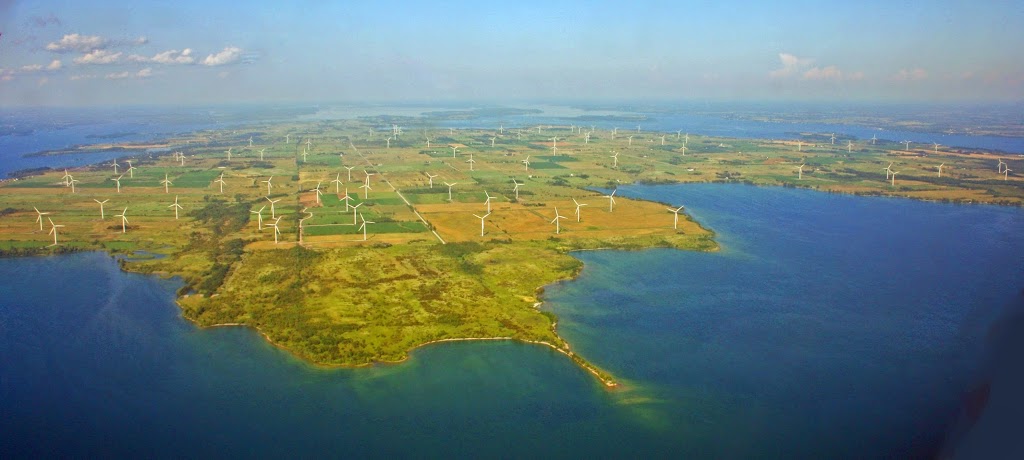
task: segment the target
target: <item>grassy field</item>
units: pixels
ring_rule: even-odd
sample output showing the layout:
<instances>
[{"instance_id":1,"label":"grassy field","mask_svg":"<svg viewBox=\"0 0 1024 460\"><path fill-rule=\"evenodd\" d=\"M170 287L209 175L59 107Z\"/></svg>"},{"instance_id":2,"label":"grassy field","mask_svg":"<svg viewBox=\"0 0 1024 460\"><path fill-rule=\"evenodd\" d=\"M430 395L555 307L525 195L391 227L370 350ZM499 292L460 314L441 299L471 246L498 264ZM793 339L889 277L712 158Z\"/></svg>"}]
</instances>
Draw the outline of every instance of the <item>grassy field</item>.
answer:
<instances>
[{"instance_id":1,"label":"grassy field","mask_svg":"<svg viewBox=\"0 0 1024 460\"><path fill-rule=\"evenodd\" d=\"M72 169L74 192L60 170L0 183L0 248L6 256L93 250L127 253L142 251L167 256L124 261L125 270L182 277L186 284L178 297L185 316L203 326L234 324L254 326L272 342L314 363L332 366L359 366L380 361L401 361L412 348L438 340L502 338L541 343L561 351L610 386L615 379L574 353L555 331L556 318L536 308L542 286L574 276L581 266L567 252L590 248L633 249L660 247L708 251L717 249L712 233L681 213L677 229L667 208L687 203L654 203L595 192L631 183L737 182L942 201L1022 205L1024 190L1020 176L1000 173L1002 160L1014 171L1024 171L1024 161L983 152L952 151L899 144L833 145L822 135L809 135L803 143L715 138L646 132L615 136L606 131L592 132L588 143L580 130L556 126L537 132L436 129L428 149L422 135L402 135L386 144L387 134L367 119L319 125L281 124L253 128L259 138L276 142L247 148L249 133L206 132L173 140L171 149L183 155L121 157L117 176L111 164ZM558 151L551 150L551 136L558 135ZM886 167L898 172L895 181L887 176Z\"/></svg>"}]
</instances>

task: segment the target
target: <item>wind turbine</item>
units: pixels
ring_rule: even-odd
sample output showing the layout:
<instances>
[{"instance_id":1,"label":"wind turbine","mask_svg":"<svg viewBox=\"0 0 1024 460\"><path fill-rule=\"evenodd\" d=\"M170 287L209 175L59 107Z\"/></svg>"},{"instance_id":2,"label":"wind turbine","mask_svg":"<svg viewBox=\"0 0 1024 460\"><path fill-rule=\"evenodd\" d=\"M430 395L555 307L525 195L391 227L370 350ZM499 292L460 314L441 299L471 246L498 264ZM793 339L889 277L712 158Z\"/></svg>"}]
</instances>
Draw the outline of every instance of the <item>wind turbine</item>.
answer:
<instances>
[{"instance_id":1,"label":"wind turbine","mask_svg":"<svg viewBox=\"0 0 1024 460\"><path fill-rule=\"evenodd\" d=\"M530 162L529 161L530 155L528 155L522 162L524 165L524 170L527 171L528 171L529 166Z\"/></svg>"},{"instance_id":2,"label":"wind turbine","mask_svg":"<svg viewBox=\"0 0 1024 460\"><path fill-rule=\"evenodd\" d=\"M44 215L47 215L51 213L47 212L40 212L37 208L33 207L33 208L37 213L37 220L35 220L39 223L40 229L41 232L43 229L43 223L42 219Z\"/></svg>"},{"instance_id":3,"label":"wind turbine","mask_svg":"<svg viewBox=\"0 0 1024 460\"><path fill-rule=\"evenodd\" d=\"M60 225L56 224L55 225L51 218L47 218L47 219L51 225L51 230L48 234L52 234L54 238L54 242L51 246L55 246L58 244L57 237L57 228L64 227L64 225Z\"/></svg>"},{"instance_id":4,"label":"wind turbine","mask_svg":"<svg viewBox=\"0 0 1024 460\"><path fill-rule=\"evenodd\" d=\"M1005 163L1004 163L1002 159L998 159L997 169L998 173L1002 173L1002 170L1004 166L1008 167L1009 166Z\"/></svg>"},{"instance_id":5,"label":"wind turbine","mask_svg":"<svg viewBox=\"0 0 1024 460\"><path fill-rule=\"evenodd\" d=\"M121 193L121 186L120 181L122 177L123 179L123 174L122 174L116 178L109 179L115 181L117 189L117 193Z\"/></svg>"},{"instance_id":6,"label":"wind turbine","mask_svg":"<svg viewBox=\"0 0 1024 460\"><path fill-rule=\"evenodd\" d=\"M174 208L175 216L175 220L178 220L179 214L179 210L184 208L178 204L178 196L176 195L174 203L168 206L170 208Z\"/></svg>"},{"instance_id":7,"label":"wind turbine","mask_svg":"<svg viewBox=\"0 0 1024 460\"><path fill-rule=\"evenodd\" d=\"M515 197L518 202L519 196L519 195L518 191L520 186L525 184L518 183L513 177L512 181L514 185L513 192L515 193Z\"/></svg>"},{"instance_id":8,"label":"wind turbine","mask_svg":"<svg viewBox=\"0 0 1024 460\"><path fill-rule=\"evenodd\" d=\"M555 212L555 217L551 222L556 224L556 234L560 234L560 224L559 219L565 219L566 217L559 215L557 208L557 207L554 208Z\"/></svg>"},{"instance_id":9,"label":"wind turbine","mask_svg":"<svg viewBox=\"0 0 1024 460\"><path fill-rule=\"evenodd\" d=\"M227 160L230 161L232 156L232 149L230 146L229 148L226 152L227 156Z\"/></svg>"},{"instance_id":10,"label":"wind turbine","mask_svg":"<svg viewBox=\"0 0 1024 460\"><path fill-rule=\"evenodd\" d=\"M470 171L473 171L474 169L475 159L474 161L473 157L471 152L470 157L466 162L469 163L470 167Z\"/></svg>"},{"instance_id":11,"label":"wind turbine","mask_svg":"<svg viewBox=\"0 0 1024 460\"><path fill-rule=\"evenodd\" d=\"M433 179L434 177L438 177L438 175L431 175L430 173L426 173L427 177L428 175L429 186L432 190L433 186Z\"/></svg>"},{"instance_id":12,"label":"wind turbine","mask_svg":"<svg viewBox=\"0 0 1024 460\"><path fill-rule=\"evenodd\" d=\"M138 169L133 166L132 165L130 160L126 160L126 162L128 165L128 169L127 171L132 179L134 178L133 173L134 169Z\"/></svg>"},{"instance_id":13,"label":"wind turbine","mask_svg":"<svg viewBox=\"0 0 1024 460\"><path fill-rule=\"evenodd\" d=\"M581 207L588 205L585 203L580 203L575 200L575 198L572 198L576 207L575 212L575 214L577 218L577 222L581 222Z\"/></svg>"},{"instance_id":14,"label":"wind turbine","mask_svg":"<svg viewBox=\"0 0 1024 460\"><path fill-rule=\"evenodd\" d=\"M895 187L895 178L898 173L899 172L893 171L891 173L891 186Z\"/></svg>"},{"instance_id":15,"label":"wind turbine","mask_svg":"<svg viewBox=\"0 0 1024 460\"><path fill-rule=\"evenodd\" d=\"M685 156L686 154L687 147L684 142L684 145L681 146L679 150L683 151L682 152L682 155Z\"/></svg>"},{"instance_id":16,"label":"wind turbine","mask_svg":"<svg viewBox=\"0 0 1024 460\"><path fill-rule=\"evenodd\" d=\"M455 158L456 157L457 147L458 146L451 146L453 153L453 158Z\"/></svg>"},{"instance_id":17,"label":"wind turbine","mask_svg":"<svg viewBox=\"0 0 1024 460\"><path fill-rule=\"evenodd\" d=\"M114 168L114 174L119 174L118 169L119 165L117 162L116 158L115 158L112 163L112 165Z\"/></svg>"},{"instance_id":18,"label":"wind turbine","mask_svg":"<svg viewBox=\"0 0 1024 460\"><path fill-rule=\"evenodd\" d=\"M942 144L937 143L933 143L933 148L934 154L936 154L937 156L938 150L937 152L938 147Z\"/></svg>"},{"instance_id":19,"label":"wind turbine","mask_svg":"<svg viewBox=\"0 0 1024 460\"><path fill-rule=\"evenodd\" d=\"M256 214L258 217L258 227L259 231L262 231L263 226L262 219L262 214L263 210L267 207L265 205L262 207L257 211L250 211L250 213Z\"/></svg>"},{"instance_id":20,"label":"wind turbine","mask_svg":"<svg viewBox=\"0 0 1024 460\"><path fill-rule=\"evenodd\" d=\"M479 218L481 222L481 231L480 236L483 237L485 232L484 231L484 225L485 219L490 215L490 212L482 216L479 216L473 213L474 217L475 217Z\"/></svg>"},{"instance_id":21,"label":"wind turbine","mask_svg":"<svg viewBox=\"0 0 1024 460\"><path fill-rule=\"evenodd\" d=\"M389 136L386 140L386 148L389 149L390 147L390 142L392 138L390 137Z\"/></svg>"},{"instance_id":22,"label":"wind turbine","mask_svg":"<svg viewBox=\"0 0 1024 460\"><path fill-rule=\"evenodd\" d=\"M181 152L178 152L178 158L180 165L180 166L184 166L185 155Z\"/></svg>"},{"instance_id":23,"label":"wind turbine","mask_svg":"<svg viewBox=\"0 0 1024 460\"><path fill-rule=\"evenodd\" d=\"M604 197L609 199L609 212L611 213L613 210L613 206L615 202L614 196L618 189L614 189L609 195L605 195Z\"/></svg>"},{"instance_id":24,"label":"wind turbine","mask_svg":"<svg viewBox=\"0 0 1024 460\"><path fill-rule=\"evenodd\" d=\"M872 141L872 145L875 145L877 140L877 135L875 134L873 134Z\"/></svg>"},{"instance_id":25,"label":"wind turbine","mask_svg":"<svg viewBox=\"0 0 1024 460\"><path fill-rule=\"evenodd\" d=\"M889 179L892 173L891 167L893 164L893 162L889 162L891 163L885 168L886 174L886 179Z\"/></svg>"},{"instance_id":26,"label":"wind turbine","mask_svg":"<svg viewBox=\"0 0 1024 460\"><path fill-rule=\"evenodd\" d=\"M665 144L665 135L662 135L661 138L661 145L664 146Z\"/></svg>"},{"instance_id":27,"label":"wind turbine","mask_svg":"<svg viewBox=\"0 0 1024 460\"><path fill-rule=\"evenodd\" d=\"M101 212L101 220L105 220L104 208L104 204L109 201L109 199L101 201L94 199L100 206Z\"/></svg>"},{"instance_id":28,"label":"wind turbine","mask_svg":"<svg viewBox=\"0 0 1024 460\"><path fill-rule=\"evenodd\" d=\"M303 152L302 153L302 160L304 164L307 161L308 151L304 148Z\"/></svg>"},{"instance_id":29,"label":"wind turbine","mask_svg":"<svg viewBox=\"0 0 1024 460\"><path fill-rule=\"evenodd\" d=\"M355 166L350 166L352 167L347 166L343 166L348 172L347 180L350 182L352 181L351 177L351 173Z\"/></svg>"},{"instance_id":30,"label":"wind turbine","mask_svg":"<svg viewBox=\"0 0 1024 460\"><path fill-rule=\"evenodd\" d=\"M260 152L260 161L263 161L264 159L264 153L266 149L265 148L261 148L259 152Z\"/></svg>"},{"instance_id":31,"label":"wind turbine","mask_svg":"<svg viewBox=\"0 0 1024 460\"><path fill-rule=\"evenodd\" d=\"M1008 180L1008 173L1012 171L1008 166L1003 170L1004 177L1004 181Z\"/></svg>"},{"instance_id":32,"label":"wind turbine","mask_svg":"<svg viewBox=\"0 0 1024 460\"><path fill-rule=\"evenodd\" d=\"M248 140L249 142L249 147L252 147L253 145L253 138L251 135Z\"/></svg>"},{"instance_id":33,"label":"wind turbine","mask_svg":"<svg viewBox=\"0 0 1024 460\"><path fill-rule=\"evenodd\" d=\"M495 144L496 137L492 137L490 138L491 142L491 146L492 148L496 145Z\"/></svg>"},{"instance_id":34,"label":"wind turbine","mask_svg":"<svg viewBox=\"0 0 1024 460\"><path fill-rule=\"evenodd\" d=\"M628 137L628 145L631 146L633 136L631 135L629 136Z\"/></svg>"},{"instance_id":35,"label":"wind turbine","mask_svg":"<svg viewBox=\"0 0 1024 460\"><path fill-rule=\"evenodd\" d=\"M485 197L486 195L485 204L487 205L487 209L488 215L491 211L491 201L493 197L490 196L486 190L485 192Z\"/></svg>"},{"instance_id":36,"label":"wind turbine","mask_svg":"<svg viewBox=\"0 0 1024 460\"><path fill-rule=\"evenodd\" d=\"M938 166L938 177L941 178L942 170L944 163L943 163Z\"/></svg>"},{"instance_id":37,"label":"wind turbine","mask_svg":"<svg viewBox=\"0 0 1024 460\"><path fill-rule=\"evenodd\" d=\"M357 204L352 206L353 218L353 224L351 225L356 225L357 221L357 208L363 204L364 203L359 203Z\"/></svg>"},{"instance_id":38,"label":"wind turbine","mask_svg":"<svg viewBox=\"0 0 1024 460\"><path fill-rule=\"evenodd\" d=\"M267 195L269 195L271 193L272 183L271 183L273 176L271 176L266 180L260 182L268 184L267 185Z\"/></svg>"},{"instance_id":39,"label":"wind turbine","mask_svg":"<svg viewBox=\"0 0 1024 460\"><path fill-rule=\"evenodd\" d=\"M71 179L69 182L73 194L76 193L75 184L81 181L78 180L73 178L71 178Z\"/></svg>"},{"instance_id":40,"label":"wind turbine","mask_svg":"<svg viewBox=\"0 0 1024 460\"><path fill-rule=\"evenodd\" d=\"M367 241L367 227L366 229L367 224L372 224L376 223L372 221L368 221L361 215L363 214L359 214L359 217L362 222L358 230L362 230L363 234L363 241Z\"/></svg>"},{"instance_id":41,"label":"wind turbine","mask_svg":"<svg viewBox=\"0 0 1024 460\"><path fill-rule=\"evenodd\" d=\"M831 144L834 145L835 143L836 137L834 133L832 133L831 136Z\"/></svg>"},{"instance_id":42,"label":"wind turbine","mask_svg":"<svg viewBox=\"0 0 1024 460\"><path fill-rule=\"evenodd\" d=\"M912 141L904 141L900 142L906 144L905 151L909 151L909 146L911 142Z\"/></svg>"},{"instance_id":43,"label":"wind turbine","mask_svg":"<svg viewBox=\"0 0 1024 460\"><path fill-rule=\"evenodd\" d=\"M848 140L848 153L852 153L852 148L853 144L852 140Z\"/></svg>"},{"instance_id":44,"label":"wind turbine","mask_svg":"<svg viewBox=\"0 0 1024 460\"><path fill-rule=\"evenodd\" d=\"M307 138L306 143L306 147L307 149L311 148L311 139L309 138Z\"/></svg>"},{"instance_id":45,"label":"wind turbine","mask_svg":"<svg viewBox=\"0 0 1024 460\"><path fill-rule=\"evenodd\" d=\"M274 237L275 245L279 243L278 237L279 237L281 233L278 225L281 218L282 217L277 217L274 222L266 225L268 227L273 227L274 229Z\"/></svg>"},{"instance_id":46,"label":"wind turbine","mask_svg":"<svg viewBox=\"0 0 1024 460\"><path fill-rule=\"evenodd\" d=\"M805 164L806 163L802 164L798 167L798 180L801 180L802 178L802 171L805 165Z\"/></svg>"},{"instance_id":47,"label":"wind turbine","mask_svg":"<svg viewBox=\"0 0 1024 460\"><path fill-rule=\"evenodd\" d=\"M448 186L448 191L449 201L452 201L452 187L455 185L457 185L457 183L450 183L444 182L445 185Z\"/></svg>"},{"instance_id":48,"label":"wind turbine","mask_svg":"<svg viewBox=\"0 0 1024 460\"><path fill-rule=\"evenodd\" d=\"M368 175L364 183L364 184L358 187L364 189L364 200L369 198L368 197L368 192L371 188L369 182L369 177Z\"/></svg>"},{"instance_id":49,"label":"wind turbine","mask_svg":"<svg viewBox=\"0 0 1024 460\"><path fill-rule=\"evenodd\" d=\"M116 217L120 217L122 221L122 233L126 233L126 225L128 222L128 218L127 220L126 215L127 207L125 207L122 213L118 215L114 216Z\"/></svg>"},{"instance_id":50,"label":"wind turbine","mask_svg":"<svg viewBox=\"0 0 1024 460\"><path fill-rule=\"evenodd\" d=\"M344 196L340 199L346 202L346 210L345 208L346 213L349 210L349 206L352 199L349 194L347 187Z\"/></svg>"},{"instance_id":51,"label":"wind turbine","mask_svg":"<svg viewBox=\"0 0 1024 460\"><path fill-rule=\"evenodd\" d=\"M317 204L321 204L320 198L322 194L321 190L320 186L321 188L322 181L318 181L318 183L315 189L311 190L315 192L315 196Z\"/></svg>"},{"instance_id":52,"label":"wind turbine","mask_svg":"<svg viewBox=\"0 0 1024 460\"><path fill-rule=\"evenodd\" d=\"M674 216L673 229L676 230L678 229L678 218L679 212L683 209L685 208L682 205L677 208L667 208L667 210L674 213Z\"/></svg>"},{"instance_id":53,"label":"wind turbine","mask_svg":"<svg viewBox=\"0 0 1024 460\"><path fill-rule=\"evenodd\" d=\"M70 186L70 182L68 181L73 178L72 177L68 172L66 168L64 170L64 177L63 175L62 179L64 182L66 187Z\"/></svg>"},{"instance_id":54,"label":"wind turbine","mask_svg":"<svg viewBox=\"0 0 1024 460\"><path fill-rule=\"evenodd\" d=\"M168 179L168 175L169 174L165 173L165 178L161 181L160 181L165 187L165 194L170 192L169 191L169 186L173 183Z\"/></svg>"},{"instance_id":55,"label":"wind turbine","mask_svg":"<svg viewBox=\"0 0 1024 460\"><path fill-rule=\"evenodd\" d=\"M213 181L216 182L220 184L220 192L222 195L223 191L223 188L225 183L223 179L224 175L223 171L217 180Z\"/></svg>"},{"instance_id":56,"label":"wind turbine","mask_svg":"<svg viewBox=\"0 0 1024 460\"><path fill-rule=\"evenodd\" d=\"M337 173L336 178L330 182L336 184L336 194L340 193L340 185L342 185L342 181L340 179L340 173Z\"/></svg>"},{"instance_id":57,"label":"wind turbine","mask_svg":"<svg viewBox=\"0 0 1024 460\"><path fill-rule=\"evenodd\" d=\"M802 140L798 140L798 152L802 152Z\"/></svg>"},{"instance_id":58,"label":"wind turbine","mask_svg":"<svg viewBox=\"0 0 1024 460\"><path fill-rule=\"evenodd\" d=\"M614 154L610 156L613 160L613 168L617 168L617 159L619 154L618 152L614 152Z\"/></svg>"},{"instance_id":59,"label":"wind turbine","mask_svg":"<svg viewBox=\"0 0 1024 460\"><path fill-rule=\"evenodd\" d=\"M276 200L272 200L268 197L264 197L270 202L272 217L271 215L271 219L276 217L275 208L275 203L281 200L280 198Z\"/></svg>"},{"instance_id":60,"label":"wind turbine","mask_svg":"<svg viewBox=\"0 0 1024 460\"><path fill-rule=\"evenodd\" d=\"M286 143L290 144L290 134L286 134Z\"/></svg>"}]
</instances>

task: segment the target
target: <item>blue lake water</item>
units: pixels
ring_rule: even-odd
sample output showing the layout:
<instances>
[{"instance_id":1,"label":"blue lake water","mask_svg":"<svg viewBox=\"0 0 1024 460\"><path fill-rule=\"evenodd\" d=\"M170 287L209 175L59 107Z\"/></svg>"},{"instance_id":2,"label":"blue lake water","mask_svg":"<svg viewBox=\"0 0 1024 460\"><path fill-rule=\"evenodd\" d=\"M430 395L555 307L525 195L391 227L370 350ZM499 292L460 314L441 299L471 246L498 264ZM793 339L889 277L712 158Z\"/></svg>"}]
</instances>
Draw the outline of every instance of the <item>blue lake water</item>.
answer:
<instances>
[{"instance_id":1,"label":"blue lake water","mask_svg":"<svg viewBox=\"0 0 1024 460\"><path fill-rule=\"evenodd\" d=\"M301 363L244 327L199 330L180 318L172 297L177 282L119 272L115 263L103 254L0 260L0 456L346 456L603 457L678 456L757 458L906 456L933 452L977 365L987 329L1024 280L1024 212L1011 208L945 205L893 199L849 197L801 190L718 184L621 188L619 194L679 204L717 233L724 250L715 254L664 250L578 253L586 266L579 279L547 287L545 307L560 315L559 329L577 351L625 381L623 390L607 391L565 357L543 347L503 342L445 344L417 350L407 363L354 370L318 370Z\"/></svg>"}]
</instances>

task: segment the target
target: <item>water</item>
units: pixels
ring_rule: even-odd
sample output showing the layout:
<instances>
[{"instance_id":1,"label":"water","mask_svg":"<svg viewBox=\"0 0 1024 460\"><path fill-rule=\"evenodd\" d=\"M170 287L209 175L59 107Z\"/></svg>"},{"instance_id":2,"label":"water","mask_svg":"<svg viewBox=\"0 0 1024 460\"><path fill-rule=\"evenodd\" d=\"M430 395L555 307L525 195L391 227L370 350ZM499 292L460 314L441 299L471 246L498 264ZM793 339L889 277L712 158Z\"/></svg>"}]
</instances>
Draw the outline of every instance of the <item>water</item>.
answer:
<instances>
[{"instance_id":1,"label":"water","mask_svg":"<svg viewBox=\"0 0 1024 460\"><path fill-rule=\"evenodd\" d=\"M937 443L976 361L986 329L1024 277L1024 214L1019 209L947 205L729 185L626 187L619 193L680 204L719 234L725 250L709 254L665 250L579 253L586 266L579 280L548 287L546 307L561 315L560 330L579 352L624 380L625 389L609 392L563 356L540 346L500 342L444 344L417 350L407 363L354 370L321 370L306 366L243 327L199 330L181 319L172 297L178 282L120 273L111 258L100 254L0 260L0 433L0 456L370 456L466 456L625 457L648 456L751 457L870 457L927 453Z\"/></svg>"}]
</instances>

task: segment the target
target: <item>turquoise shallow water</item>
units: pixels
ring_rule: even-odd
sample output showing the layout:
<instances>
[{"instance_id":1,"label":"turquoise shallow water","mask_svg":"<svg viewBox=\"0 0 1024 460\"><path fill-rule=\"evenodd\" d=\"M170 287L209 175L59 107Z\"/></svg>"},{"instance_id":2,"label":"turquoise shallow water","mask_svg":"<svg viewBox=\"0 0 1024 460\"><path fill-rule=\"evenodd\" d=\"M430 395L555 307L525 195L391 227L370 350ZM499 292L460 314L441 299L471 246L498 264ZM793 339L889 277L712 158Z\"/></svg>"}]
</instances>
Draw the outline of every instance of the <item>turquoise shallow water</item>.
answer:
<instances>
[{"instance_id":1,"label":"turquoise shallow water","mask_svg":"<svg viewBox=\"0 0 1024 460\"><path fill-rule=\"evenodd\" d=\"M578 280L548 287L545 307L561 315L560 330L581 354L626 381L625 390L608 392L563 356L542 347L504 342L446 344L418 349L407 363L354 370L318 370L302 364L243 327L199 330L181 319L172 299L176 282L122 273L107 255L0 260L0 455L24 456L81 454L113 456L539 456L866 457L923 454L935 449L977 362L987 328L1024 281L1024 211L1008 208L948 205L730 185L624 187L619 193L687 206L689 213L718 232L724 251L709 254L664 250L578 253L587 266Z\"/></svg>"}]
</instances>

